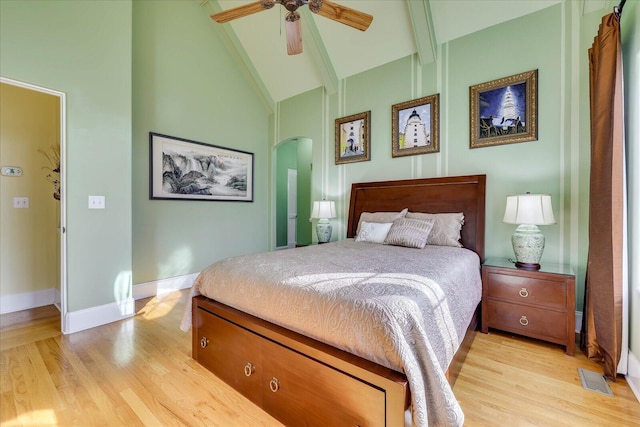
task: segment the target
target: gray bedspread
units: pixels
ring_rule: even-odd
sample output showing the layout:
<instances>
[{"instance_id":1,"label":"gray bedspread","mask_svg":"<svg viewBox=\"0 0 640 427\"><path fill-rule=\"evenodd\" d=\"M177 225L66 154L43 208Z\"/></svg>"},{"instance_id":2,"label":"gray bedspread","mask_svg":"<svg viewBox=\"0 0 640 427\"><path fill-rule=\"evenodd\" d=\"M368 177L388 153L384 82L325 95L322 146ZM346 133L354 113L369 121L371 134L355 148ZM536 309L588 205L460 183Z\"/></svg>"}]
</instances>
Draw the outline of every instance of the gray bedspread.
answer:
<instances>
[{"instance_id":1,"label":"gray bedspread","mask_svg":"<svg viewBox=\"0 0 640 427\"><path fill-rule=\"evenodd\" d=\"M412 421L414 426L463 426L464 415L444 374L463 338L474 311L481 298L480 262L478 255L468 249L436 246L416 249L370 243L361 243L348 239L333 243L231 258L214 263L198 276L192 289L192 296L201 294L238 309L403 373L407 376L412 395ZM191 307L189 299L181 327L185 331L191 327Z\"/></svg>"}]
</instances>

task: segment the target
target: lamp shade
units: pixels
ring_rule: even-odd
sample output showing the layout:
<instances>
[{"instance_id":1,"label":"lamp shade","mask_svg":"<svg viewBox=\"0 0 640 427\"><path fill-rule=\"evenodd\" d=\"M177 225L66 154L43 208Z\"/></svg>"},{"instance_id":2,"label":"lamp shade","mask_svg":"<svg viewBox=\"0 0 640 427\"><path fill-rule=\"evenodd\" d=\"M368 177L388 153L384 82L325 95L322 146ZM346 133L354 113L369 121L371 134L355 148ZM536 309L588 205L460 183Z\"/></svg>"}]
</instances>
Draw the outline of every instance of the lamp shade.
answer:
<instances>
[{"instance_id":1,"label":"lamp shade","mask_svg":"<svg viewBox=\"0 0 640 427\"><path fill-rule=\"evenodd\" d=\"M528 194L508 196L503 221L504 223L513 224L542 225L548 225L556 223L553 212L550 195L540 194Z\"/></svg>"},{"instance_id":2,"label":"lamp shade","mask_svg":"<svg viewBox=\"0 0 640 427\"><path fill-rule=\"evenodd\" d=\"M311 218L318 219L329 219L336 218L335 202L333 201L321 200L323 201L314 201L311 216Z\"/></svg>"}]
</instances>

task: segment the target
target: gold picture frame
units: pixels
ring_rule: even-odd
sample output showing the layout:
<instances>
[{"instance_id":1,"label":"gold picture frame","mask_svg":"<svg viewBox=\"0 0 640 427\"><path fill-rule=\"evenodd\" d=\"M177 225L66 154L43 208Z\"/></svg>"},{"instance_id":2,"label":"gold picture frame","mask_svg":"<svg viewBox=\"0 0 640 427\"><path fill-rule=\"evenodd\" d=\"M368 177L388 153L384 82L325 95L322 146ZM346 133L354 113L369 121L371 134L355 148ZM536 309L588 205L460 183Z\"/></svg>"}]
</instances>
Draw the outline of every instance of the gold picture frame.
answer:
<instances>
[{"instance_id":1,"label":"gold picture frame","mask_svg":"<svg viewBox=\"0 0 640 427\"><path fill-rule=\"evenodd\" d=\"M475 148L532 141L537 140L537 69L476 85L470 87L470 148Z\"/></svg>"},{"instance_id":2,"label":"gold picture frame","mask_svg":"<svg viewBox=\"0 0 640 427\"><path fill-rule=\"evenodd\" d=\"M364 112L336 119L335 122L335 164L342 164L366 161L370 161L370 111Z\"/></svg>"},{"instance_id":3,"label":"gold picture frame","mask_svg":"<svg viewBox=\"0 0 640 427\"><path fill-rule=\"evenodd\" d=\"M417 99L396 104L392 106L392 157L398 157L439 152L439 93Z\"/></svg>"}]
</instances>

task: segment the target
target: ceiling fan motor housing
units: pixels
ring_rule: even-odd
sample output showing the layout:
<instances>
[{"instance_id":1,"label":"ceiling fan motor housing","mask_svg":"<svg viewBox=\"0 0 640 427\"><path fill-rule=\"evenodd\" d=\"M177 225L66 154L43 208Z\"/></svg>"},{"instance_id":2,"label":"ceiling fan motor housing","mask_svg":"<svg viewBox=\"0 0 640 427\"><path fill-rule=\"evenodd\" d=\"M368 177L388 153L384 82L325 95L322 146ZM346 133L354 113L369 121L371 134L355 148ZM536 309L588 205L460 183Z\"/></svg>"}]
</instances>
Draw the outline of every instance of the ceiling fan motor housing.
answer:
<instances>
[{"instance_id":1,"label":"ceiling fan motor housing","mask_svg":"<svg viewBox=\"0 0 640 427\"><path fill-rule=\"evenodd\" d=\"M260 5L265 9L271 9L275 4L275 0L261 0L261 1Z\"/></svg>"}]
</instances>

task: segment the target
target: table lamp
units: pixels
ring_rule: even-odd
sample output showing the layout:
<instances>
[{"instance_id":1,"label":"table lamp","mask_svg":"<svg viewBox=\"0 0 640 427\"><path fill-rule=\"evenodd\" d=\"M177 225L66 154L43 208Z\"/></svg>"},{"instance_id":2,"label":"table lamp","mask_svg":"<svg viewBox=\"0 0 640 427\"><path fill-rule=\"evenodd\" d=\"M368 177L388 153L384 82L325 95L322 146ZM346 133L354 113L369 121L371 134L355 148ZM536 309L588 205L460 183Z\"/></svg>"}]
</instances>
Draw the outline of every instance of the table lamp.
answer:
<instances>
[{"instance_id":1,"label":"table lamp","mask_svg":"<svg viewBox=\"0 0 640 427\"><path fill-rule=\"evenodd\" d=\"M553 212L550 195L525 193L527 194L508 196L503 221L505 223L518 225L512 237L513 250L516 257L516 267L531 270L537 270L541 267L539 263L545 246L545 237L537 226L554 224L556 223Z\"/></svg>"},{"instance_id":2,"label":"table lamp","mask_svg":"<svg viewBox=\"0 0 640 427\"><path fill-rule=\"evenodd\" d=\"M325 243L330 241L332 230L332 226L328 219L336 218L335 202L333 201L321 200L323 201L314 201L311 218L319 220L316 227L316 230L319 243Z\"/></svg>"}]
</instances>

